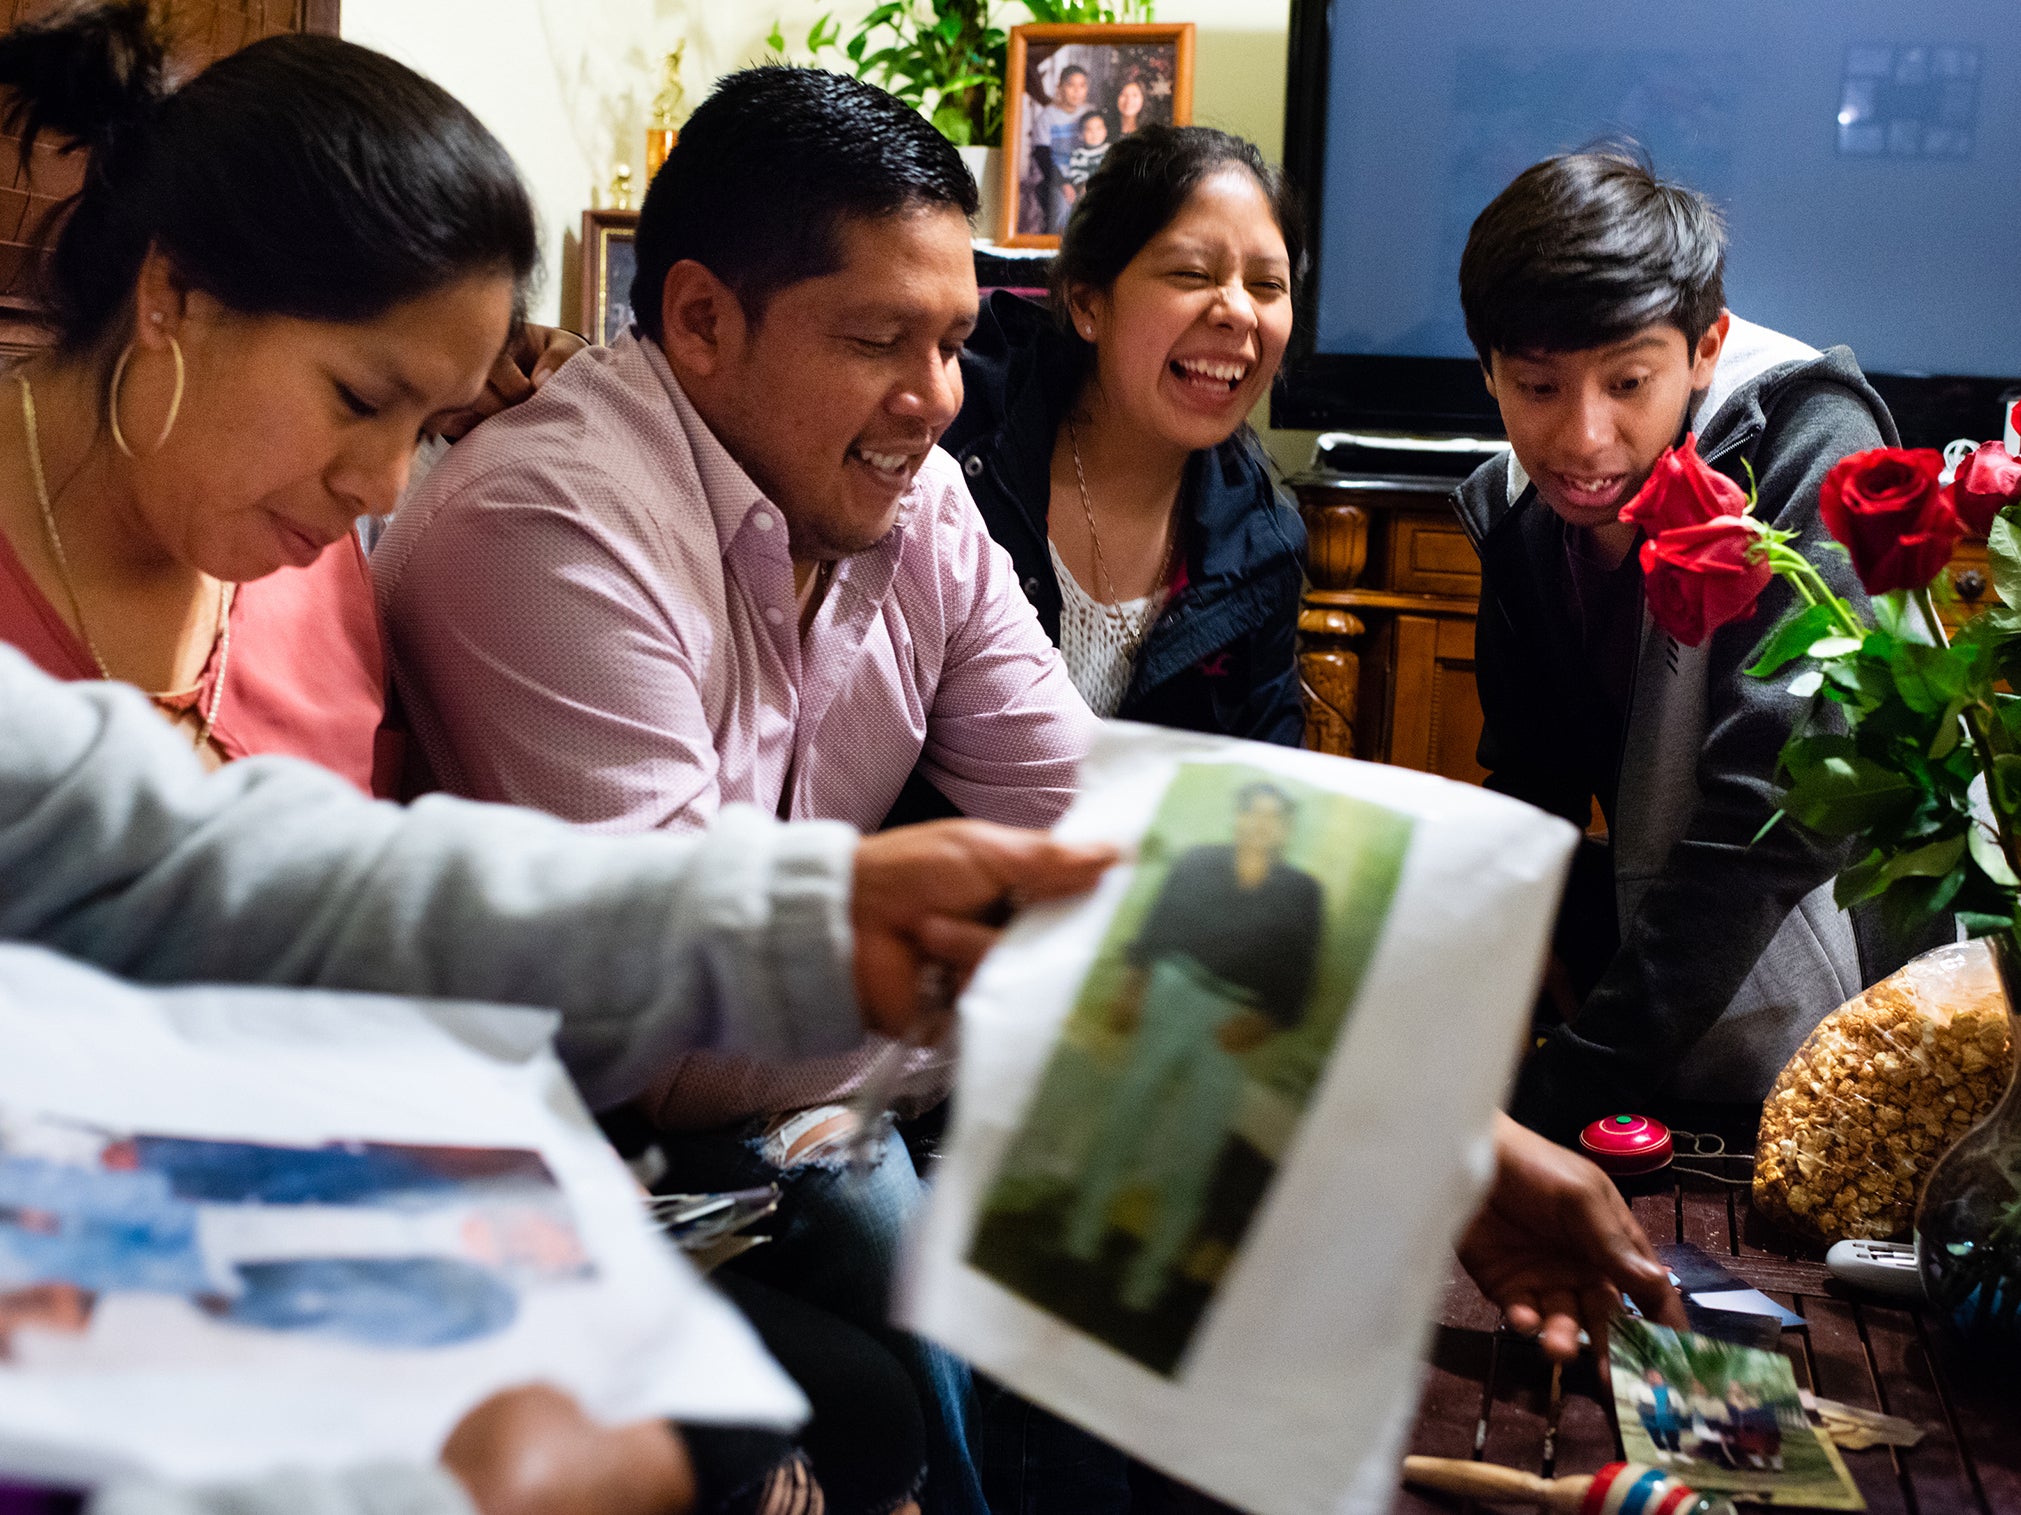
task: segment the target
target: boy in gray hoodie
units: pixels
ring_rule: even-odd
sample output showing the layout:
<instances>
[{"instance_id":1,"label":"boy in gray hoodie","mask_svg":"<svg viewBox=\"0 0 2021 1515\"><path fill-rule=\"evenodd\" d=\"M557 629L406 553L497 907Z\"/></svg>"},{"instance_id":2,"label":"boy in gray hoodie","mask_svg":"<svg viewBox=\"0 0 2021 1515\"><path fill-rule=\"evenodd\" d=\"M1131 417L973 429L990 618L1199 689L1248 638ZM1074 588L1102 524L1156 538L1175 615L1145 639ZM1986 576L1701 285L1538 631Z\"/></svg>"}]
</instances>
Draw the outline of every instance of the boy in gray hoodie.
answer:
<instances>
[{"instance_id":1,"label":"boy in gray hoodie","mask_svg":"<svg viewBox=\"0 0 2021 1515\"><path fill-rule=\"evenodd\" d=\"M1755 840L1777 808L1777 757L1804 705L1783 684L1745 675L1762 637L1790 611L1791 590L1775 580L1750 616L1687 648L1655 626L1644 608L1636 526L1618 519L1665 451L1693 432L1709 465L1758 491L1757 515L1791 532L1841 596L1865 603L1844 556L1819 552L1818 484L1842 456L1898 441L1892 419L1845 346L1821 352L1733 316L1723 306L1724 231L1705 199L1618 153L1576 153L1528 168L1475 220L1460 270L1466 322L1511 442L1511 453L1476 470L1456 499L1483 566L1475 668L1485 722L1479 755L1490 785L1586 827L1597 803L1608 833L1583 851L1561 915L1557 947L1581 1003L1523 1066L1511 1108L1518 1119L1562 1141L1602 1114L1696 1102L1757 1103L1802 1039L1825 1014L1900 960L1833 904L1831 885L1843 852L1787 822Z\"/></svg>"}]
</instances>

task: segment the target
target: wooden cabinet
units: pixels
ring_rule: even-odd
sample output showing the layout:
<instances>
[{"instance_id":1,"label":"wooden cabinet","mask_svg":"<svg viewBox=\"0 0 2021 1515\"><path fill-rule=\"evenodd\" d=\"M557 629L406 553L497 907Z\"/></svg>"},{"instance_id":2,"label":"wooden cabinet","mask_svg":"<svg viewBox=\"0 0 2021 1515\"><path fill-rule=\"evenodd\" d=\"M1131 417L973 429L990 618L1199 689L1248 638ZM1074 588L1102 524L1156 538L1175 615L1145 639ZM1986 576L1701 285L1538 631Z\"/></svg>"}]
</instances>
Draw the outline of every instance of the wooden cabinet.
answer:
<instances>
[{"instance_id":1,"label":"wooden cabinet","mask_svg":"<svg viewBox=\"0 0 2021 1515\"><path fill-rule=\"evenodd\" d=\"M1474 758L1483 722L1474 684L1474 628L1480 581L1477 557L1450 504L1453 482L1312 473L1292 480L1311 539L1309 583L1301 616L1301 664L1308 705L1306 745L1317 750L1411 767L1469 783L1484 777Z\"/></svg>"}]
</instances>

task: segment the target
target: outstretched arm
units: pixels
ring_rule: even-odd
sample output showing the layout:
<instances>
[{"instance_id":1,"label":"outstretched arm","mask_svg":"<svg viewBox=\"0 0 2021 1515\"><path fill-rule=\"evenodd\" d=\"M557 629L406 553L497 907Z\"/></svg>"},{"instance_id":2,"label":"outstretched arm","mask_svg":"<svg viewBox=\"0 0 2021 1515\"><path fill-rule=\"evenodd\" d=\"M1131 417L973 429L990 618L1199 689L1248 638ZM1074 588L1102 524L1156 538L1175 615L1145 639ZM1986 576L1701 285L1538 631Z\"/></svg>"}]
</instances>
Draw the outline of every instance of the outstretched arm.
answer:
<instances>
[{"instance_id":1,"label":"outstretched arm","mask_svg":"<svg viewBox=\"0 0 2021 1515\"><path fill-rule=\"evenodd\" d=\"M1576 1355L1581 1325L1597 1341L1625 1292L1653 1321L1682 1328L1686 1325L1682 1303L1650 1243L1610 1180L1593 1163L1497 1114L1495 1131L1495 1172L1483 1204L1461 1236L1457 1249L1461 1264L1516 1331L1539 1334L1545 1352L1565 1361Z\"/></svg>"},{"instance_id":2,"label":"outstretched arm","mask_svg":"<svg viewBox=\"0 0 2021 1515\"><path fill-rule=\"evenodd\" d=\"M732 807L700 836L595 836L525 811L434 797L408 808L367 800L333 774L289 759L250 759L207 774L184 742L131 689L57 683L0 647L0 940L35 942L145 983L264 983L473 999L561 1010L558 1048L590 1102L603 1107L632 1096L679 1051L719 1045L782 1057L844 1050L859 1042L862 1025L903 1030L914 1011L909 968L931 955L965 973L992 937L982 923L1006 893L1041 900L1089 887L1111 854L963 821L865 842L839 823L782 824L754 809Z\"/></svg>"}]
</instances>

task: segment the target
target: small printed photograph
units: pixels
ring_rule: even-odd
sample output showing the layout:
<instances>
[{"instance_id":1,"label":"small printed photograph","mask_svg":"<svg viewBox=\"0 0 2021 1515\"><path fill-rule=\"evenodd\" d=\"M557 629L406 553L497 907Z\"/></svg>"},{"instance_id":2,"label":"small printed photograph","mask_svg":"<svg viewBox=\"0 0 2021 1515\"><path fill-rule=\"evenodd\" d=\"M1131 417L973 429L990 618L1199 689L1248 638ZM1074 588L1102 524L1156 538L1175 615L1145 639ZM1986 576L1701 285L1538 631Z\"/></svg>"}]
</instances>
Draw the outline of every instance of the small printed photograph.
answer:
<instances>
[{"instance_id":1,"label":"small printed photograph","mask_svg":"<svg viewBox=\"0 0 2021 1515\"><path fill-rule=\"evenodd\" d=\"M303 1147L122 1132L0 1109L0 1363L14 1360L32 1332L83 1338L113 1301L141 1299L147 1316L169 1329L312 1335L379 1350L447 1347L494 1336L514 1323L527 1289L595 1274L564 1196L540 1154L530 1150L349 1142Z\"/></svg>"},{"instance_id":2,"label":"small printed photograph","mask_svg":"<svg viewBox=\"0 0 2021 1515\"><path fill-rule=\"evenodd\" d=\"M1006 93L1005 145L1008 150L1006 241L1023 246L1056 241L1087 182L1113 144L1153 123L1188 124L1191 117L1191 26L1119 25L1050 25L1013 28Z\"/></svg>"},{"instance_id":3,"label":"small printed photograph","mask_svg":"<svg viewBox=\"0 0 2021 1515\"><path fill-rule=\"evenodd\" d=\"M1626 1458L1673 1472L1692 1488L1742 1494L1762 1503L1832 1509L1865 1509L1834 1446L1815 1432L1802 1406L1789 1359L1781 1354L1622 1316L1608 1330L1613 1388Z\"/></svg>"},{"instance_id":4,"label":"small printed photograph","mask_svg":"<svg viewBox=\"0 0 2021 1515\"><path fill-rule=\"evenodd\" d=\"M1140 846L1137 871L1082 986L1032 1102L987 1195L967 1261L1015 1293L1163 1375L1175 1376L1301 1124L1382 935L1413 833L1408 816L1237 763L1181 764Z\"/></svg>"}]
</instances>

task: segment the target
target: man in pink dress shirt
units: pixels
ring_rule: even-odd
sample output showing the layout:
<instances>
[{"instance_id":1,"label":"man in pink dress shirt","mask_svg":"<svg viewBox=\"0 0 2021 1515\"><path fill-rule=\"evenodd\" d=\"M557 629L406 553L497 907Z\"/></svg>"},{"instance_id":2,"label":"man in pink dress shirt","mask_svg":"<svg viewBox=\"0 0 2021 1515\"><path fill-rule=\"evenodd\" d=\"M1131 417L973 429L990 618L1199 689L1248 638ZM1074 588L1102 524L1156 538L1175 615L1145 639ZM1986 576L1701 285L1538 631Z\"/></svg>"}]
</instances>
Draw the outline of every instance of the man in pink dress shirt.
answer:
<instances>
[{"instance_id":1,"label":"man in pink dress shirt","mask_svg":"<svg viewBox=\"0 0 2021 1515\"><path fill-rule=\"evenodd\" d=\"M728 802L877 828L916 768L962 813L1006 823L1046 827L1065 809L1095 725L948 455L934 445L961 405L960 350L978 312L968 225L977 191L952 147L916 113L870 85L817 71L765 67L730 77L693 117L648 195L638 230L633 332L570 360L535 396L460 442L397 515L373 558L398 688L437 781L459 794L530 805L601 829L697 828ZM766 1066L710 1054L690 1057L659 1083L647 1110L664 1128L723 1131L778 1164L795 1136L839 1133L825 1108L854 1089L868 1058L864 1053L812 1063ZM828 1211L874 1209L849 1245L882 1252L916 1185L895 1141L882 1166L897 1189L873 1202L826 1195ZM948 1450L935 1452L934 1484L973 1487L973 1474ZM915 1068L910 1093L931 1100L944 1090L944 1069ZM680 1166L677 1179L721 1184L744 1175ZM881 1312L888 1255L863 1288ZM949 1486L941 1509L979 1506Z\"/></svg>"}]
</instances>

